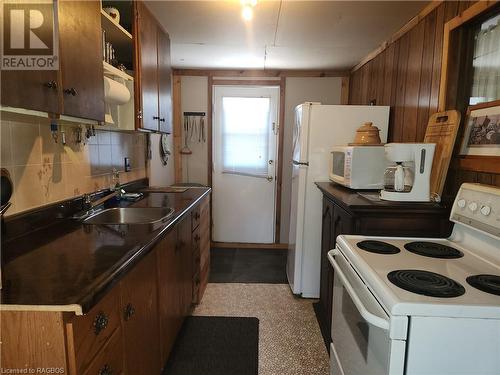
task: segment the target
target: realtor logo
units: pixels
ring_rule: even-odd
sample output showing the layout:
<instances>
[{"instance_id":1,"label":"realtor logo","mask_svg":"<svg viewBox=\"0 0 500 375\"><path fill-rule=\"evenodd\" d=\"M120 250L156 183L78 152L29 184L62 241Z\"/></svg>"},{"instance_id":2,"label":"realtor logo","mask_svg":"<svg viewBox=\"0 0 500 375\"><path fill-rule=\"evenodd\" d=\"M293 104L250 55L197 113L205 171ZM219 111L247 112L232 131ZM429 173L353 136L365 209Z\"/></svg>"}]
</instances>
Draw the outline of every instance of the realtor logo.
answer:
<instances>
[{"instance_id":1,"label":"realtor logo","mask_svg":"<svg viewBox=\"0 0 500 375\"><path fill-rule=\"evenodd\" d=\"M22 2L12 3L3 1L3 26L2 24L3 37L1 41L2 45L1 66L1 70L58 70L59 66L58 61L58 44L54 13L54 2L40 3L34 3Z\"/></svg>"}]
</instances>

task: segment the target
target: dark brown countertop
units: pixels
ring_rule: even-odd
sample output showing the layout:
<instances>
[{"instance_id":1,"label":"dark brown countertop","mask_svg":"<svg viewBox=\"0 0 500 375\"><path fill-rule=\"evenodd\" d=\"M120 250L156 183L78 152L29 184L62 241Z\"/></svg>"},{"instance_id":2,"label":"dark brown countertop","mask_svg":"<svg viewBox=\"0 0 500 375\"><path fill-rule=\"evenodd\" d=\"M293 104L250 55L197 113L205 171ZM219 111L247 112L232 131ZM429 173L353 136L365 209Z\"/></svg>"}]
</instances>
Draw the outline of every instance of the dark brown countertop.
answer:
<instances>
[{"instance_id":1,"label":"dark brown countertop","mask_svg":"<svg viewBox=\"0 0 500 375\"><path fill-rule=\"evenodd\" d=\"M348 211L355 212L365 211L366 212L376 210L379 212L396 210L401 213L407 211L413 213L432 212L438 214L449 215L449 209L444 205L432 202L398 202L379 200L371 200L359 194L365 194L374 196L378 195L376 191L368 191L352 190L332 182L316 182L317 187L322 191L322 193L340 205Z\"/></svg>"},{"instance_id":2,"label":"dark brown countertop","mask_svg":"<svg viewBox=\"0 0 500 375\"><path fill-rule=\"evenodd\" d=\"M128 206L133 207L171 207L175 209L174 216L168 222L151 225L147 224L123 225L84 225L81 221L70 219L61 220L52 225L6 242L2 244L2 253L18 254L5 262L2 269L1 309L73 311L78 314L86 313L134 265L148 253L160 239L174 227L210 190L209 188L193 188L181 193L144 193L144 197L136 202L122 202L111 204L106 207Z\"/></svg>"}]
</instances>

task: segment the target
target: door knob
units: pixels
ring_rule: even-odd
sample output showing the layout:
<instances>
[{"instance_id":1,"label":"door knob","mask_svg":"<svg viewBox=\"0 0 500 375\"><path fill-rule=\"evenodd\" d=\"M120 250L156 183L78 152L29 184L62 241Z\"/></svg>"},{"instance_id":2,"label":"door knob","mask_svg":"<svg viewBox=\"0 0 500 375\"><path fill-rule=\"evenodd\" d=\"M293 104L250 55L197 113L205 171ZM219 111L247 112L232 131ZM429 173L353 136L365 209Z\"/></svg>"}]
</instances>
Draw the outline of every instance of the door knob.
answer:
<instances>
[{"instance_id":1,"label":"door knob","mask_svg":"<svg viewBox=\"0 0 500 375\"><path fill-rule=\"evenodd\" d=\"M275 162L273 160L269 160L268 164L269 162L269 165L271 165Z\"/></svg>"},{"instance_id":2,"label":"door knob","mask_svg":"<svg viewBox=\"0 0 500 375\"><path fill-rule=\"evenodd\" d=\"M273 177L272 176L268 176L266 179L270 182L273 181Z\"/></svg>"}]
</instances>

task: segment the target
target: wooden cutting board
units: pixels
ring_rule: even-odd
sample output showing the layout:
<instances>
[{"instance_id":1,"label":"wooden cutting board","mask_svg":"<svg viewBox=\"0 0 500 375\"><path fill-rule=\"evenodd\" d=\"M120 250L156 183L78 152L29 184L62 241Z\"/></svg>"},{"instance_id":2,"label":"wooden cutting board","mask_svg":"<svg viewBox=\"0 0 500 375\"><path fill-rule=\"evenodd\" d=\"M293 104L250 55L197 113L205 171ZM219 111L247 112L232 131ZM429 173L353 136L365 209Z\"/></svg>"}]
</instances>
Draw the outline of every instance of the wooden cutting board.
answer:
<instances>
[{"instance_id":1,"label":"wooden cutting board","mask_svg":"<svg viewBox=\"0 0 500 375\"><path fill-rule=\"evenodd\" d=\"M436 194L441 197L451 159L460 122L461 114L455 110L448 110L450 111L439 112L432 115L429 120L424 139L424 143L435 143L436 145L432 170L431 174L430 189L432 197Z\"/></svg>"}]
</instances>

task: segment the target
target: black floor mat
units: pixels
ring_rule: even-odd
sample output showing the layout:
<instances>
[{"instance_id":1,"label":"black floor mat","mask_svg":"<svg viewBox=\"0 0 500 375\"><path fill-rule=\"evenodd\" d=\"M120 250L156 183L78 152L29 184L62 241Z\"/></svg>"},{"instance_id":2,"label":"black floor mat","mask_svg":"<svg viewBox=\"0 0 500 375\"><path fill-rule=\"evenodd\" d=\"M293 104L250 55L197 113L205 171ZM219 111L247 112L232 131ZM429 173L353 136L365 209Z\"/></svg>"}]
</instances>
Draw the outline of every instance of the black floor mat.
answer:
<instances>
[{"instance_id":1,"label":"black floor mat","mask_svg":"<svg viewBox=\"0 0 500 375\"><path fill-rule=\"evenodd\" d=\"M258 318L244 317L220 317L190 316L186 320L174 346L164 371L162 375L258 375L258 354L259 322Z\"/></svg>"},{"instance_id":2,"label":"black floor mat","mask_svg":"<svg viewBox=\"0 0 500 375\"><path fill-rule=\"evenodd\" d=\"M211 250L211 266L209 283L262 283L283 284L287 284L286 270L287 250L275 249L219 249L215 248Z\"/></svg>"}]
</instances>

